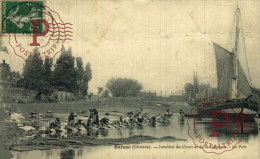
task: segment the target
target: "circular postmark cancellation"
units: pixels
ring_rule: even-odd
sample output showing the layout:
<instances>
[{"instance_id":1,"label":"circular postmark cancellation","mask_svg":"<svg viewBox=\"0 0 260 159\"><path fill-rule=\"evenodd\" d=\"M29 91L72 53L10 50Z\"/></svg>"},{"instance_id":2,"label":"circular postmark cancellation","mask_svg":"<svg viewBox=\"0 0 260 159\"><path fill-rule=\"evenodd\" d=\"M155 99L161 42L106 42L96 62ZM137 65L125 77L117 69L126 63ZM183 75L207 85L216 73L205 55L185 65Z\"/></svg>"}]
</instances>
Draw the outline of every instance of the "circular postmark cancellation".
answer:
<instances>
[{"instance_id":1,"label":"circular postmark cancellation","mask_svg":"<svg viewBox=\"0 0 260 159\"><path fill-rule=\"evenodd\" d=\"M251 131L251 124L250 120L253 120L250 114L243 113L243 107L239 104L227 98L223 97L209 97L211 98L204 99L200 101L191 109L190 116L187 121L188 129L188 134L197 148L201 148L204 152L209 153L221 154L227 151L233 150L242 140L244 133ZM201 130L201 128L198 123L204 123L205 128L207 133Z\"/></svg>"},{"instance_id":2,"label":"circular postmark cancellation","mask_svg":"<svg viewBox=\"0 0 260 159\"><path fill-rule=\"evenodd\" d=\"M62 50L64 42L72 40L72 24L63 22L59 14L47 6L46 7L42 1L9 1L5 1L2 5L5 9L5 17L2 17L3 20L2 25L2 33L7 33L9 36L9 44L13 49L15 54L23 59L28 62L38 62L40 61L35 59L42 59L41 62L45 61L47 59L51 59Z\"/></svg>"}]
</instances>

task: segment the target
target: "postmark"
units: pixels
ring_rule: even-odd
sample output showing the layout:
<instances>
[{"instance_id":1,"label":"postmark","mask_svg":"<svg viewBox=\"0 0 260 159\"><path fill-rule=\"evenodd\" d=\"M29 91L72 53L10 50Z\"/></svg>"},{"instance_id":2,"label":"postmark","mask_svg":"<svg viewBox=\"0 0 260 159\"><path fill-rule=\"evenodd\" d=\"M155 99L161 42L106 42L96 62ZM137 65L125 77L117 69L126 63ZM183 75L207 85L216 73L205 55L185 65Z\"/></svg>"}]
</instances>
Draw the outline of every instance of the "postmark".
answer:
<instances>
[{"instance_id":1,"label":"postmark","mask_svg":"<svg viewBox=\"0 0 260 159\"><path fill-rule=\"evenodd\" d=\"M223 97L210 97L210 98L199 101L196 106L191 109L191 113L189 119L187 120L188 128L188 134L191 138L195 146L196 147L201 148L204 152L209 153L221 154L227 151L233 150L236 146L238 144L242 141L244 134L250 131L251 124L250 120L252 119L250 114L246 114L242 113L240 105L233 101L227 98ZM199 128L195 125L199 122L207 122L208 118L208 134L201 133Z\"/></svg>"},{"instance_id":2,"label":"postmark","mask_svg":"<svg viewBox=\"0 0 260 159\"><path fill-rule=\"evenodd\" d=\"M19 1L15 2L11 1L5 1L2 6L6 6L4 10L6 15L4 16L5 22L3 20L3 25L4 27L2 33L7 33L9 37L9 43L13 50L15 54L23 59L28 62L39 62L35 59L43 59L40 61L45 61L45 59L51 59L55 57L62 49L65 41L72 41L72 24L64 22L58 12L54 11L49 7L45 5L43 1L39 2L40 1ZM36 55L34 50L38 50Z\"/></svg>"}]
</instances>

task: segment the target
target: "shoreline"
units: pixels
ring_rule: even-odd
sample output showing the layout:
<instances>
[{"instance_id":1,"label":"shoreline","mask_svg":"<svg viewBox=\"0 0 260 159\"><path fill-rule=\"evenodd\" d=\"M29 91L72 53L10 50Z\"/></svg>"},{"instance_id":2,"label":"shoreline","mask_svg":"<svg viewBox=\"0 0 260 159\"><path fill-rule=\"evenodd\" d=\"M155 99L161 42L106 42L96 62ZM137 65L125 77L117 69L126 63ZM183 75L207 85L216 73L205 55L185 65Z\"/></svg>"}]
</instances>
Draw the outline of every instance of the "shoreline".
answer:
<instances>
[{"instance_id":1,"label":"shoreline","mask_svg":"<svg viewBox=\"0 0 260 159\"><path fill-rule=\"evenodd\" d=\"M30 140L26 140L22 141L22 144L12 145L14 146L9 147L10 152L11 151L17 151L21 152L37 150L63 149L71 147L73 148L77 148L85 146L106 146L117 145L138 144L146 143L161 142L167 142L184 141L188 141L185 139L181 139L171 136L166 136L159 138L154 137L150 136L135 135L131 137L125 138L117 138L97 139L99 138L84 136L85 135L81 136L77 136L66 138L35 138Z\"/></svg>"}]
</instances>

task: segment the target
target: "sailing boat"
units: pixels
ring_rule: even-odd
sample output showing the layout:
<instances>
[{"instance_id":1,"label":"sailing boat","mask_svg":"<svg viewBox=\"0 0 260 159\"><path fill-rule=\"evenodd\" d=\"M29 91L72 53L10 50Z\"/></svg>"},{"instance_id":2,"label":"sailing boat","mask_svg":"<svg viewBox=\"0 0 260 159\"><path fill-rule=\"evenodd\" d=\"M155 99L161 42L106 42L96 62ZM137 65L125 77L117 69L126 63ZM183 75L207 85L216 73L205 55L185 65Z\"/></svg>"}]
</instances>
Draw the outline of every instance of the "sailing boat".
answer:
<instances>
[{"instance_id":1,"label":"sailing boat","mask_svg":"<svg viewBox=\"0 0 260 159\"><path fill-rule=\"evenodd\" d=\"M228 50L213 42L214 49L215 53L217 74L218 84L218 92L220 97L225 97L223 102L218 104L214 104L214 106L209 106L205 110L200 112L200 117L209 117L210 113L207 113L211 110L224 110L228 113L230 117L235 114L239 114L248 119L254 117L258 111L258 105L253 95L252 86L251 86L238 58L239 52L239 36L242 29L242 25L240 25L240 20L241 16L239 7L237 8L235 14L235 21L236 25L235 32L235 45L232 51L228 51Z\"/></svg>"}]
</instances>

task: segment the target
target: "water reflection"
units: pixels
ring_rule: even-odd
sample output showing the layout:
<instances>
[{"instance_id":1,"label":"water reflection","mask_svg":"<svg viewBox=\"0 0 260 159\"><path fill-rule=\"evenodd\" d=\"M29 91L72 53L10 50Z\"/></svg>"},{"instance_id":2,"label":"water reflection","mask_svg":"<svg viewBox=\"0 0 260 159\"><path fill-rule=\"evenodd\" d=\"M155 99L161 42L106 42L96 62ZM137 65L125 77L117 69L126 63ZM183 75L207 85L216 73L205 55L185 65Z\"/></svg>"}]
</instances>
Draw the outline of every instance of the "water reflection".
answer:
<instances>
[{"instance_id":1,"label":"water reflection","mask_svg":"<svg viewBox=\"0 0 260 159\"><path fill-rule=\"evenodd\" d=\"M78 148L77 156L82 156L83 155L83 151L81 147L79 150Z\"/></svg>"},{"instance_id":2,"label":"water reflection","mask_svg":"<svg viewBox=\"0 0 260 159\"><path fill-rule=\"evenodd\" d=\"M71 149L65 149L67 150L62 150L60 153L60 159L74 159L75 155L75 150Z\"/></svg>"},{"instance_id":3,"label":"water reflection","mask_svg":"<svg viewBox=\"0 0 260 159\"><path fill-rule=\"evenodd\" d=\"M184 125L184 120L185 122L184 118L182 118L178 120L178 125L179 123L180 127L183 127Z\"/></svg>"},{"instance_id":4,"label":"water reflection","mask_svg":"<svg viewBox=\"0 0 260 159\"><path fill-rule=\"evenodd\" d=\"M108 129L89 129L84 132L79 131L72 133L74 132L67 133L59 132L52 134L47 134L46 137L55 138L62 138L78 136L83 136L81 135L99 138L124 138L131 137L135 135L140 135L157 137L159 138L165 136L174 136L180 138L189 139L188 132L187 122L187 118L183 118L173 117L171 120L170 124L160 124L145 126L139 126L126 128L112 129L114 128ZM257 124L253 121L249 122L249 121L243 123L239 122L234 122L230 121L225 127L217 127L217 133L225 137L235 134L254 135L254 136L258 134ZM205 121L201 120L196 120L196 127L202 135L208 136L212 131L212 120ZM224 121L218 121L218 124L220 124Z\"/></svg>"},{"instance_id":5,"label":"water reflection","mask_svg":"<svg viewBox=\"0 0 260 159\"><path fill-rule=\"evenodd\" d=\"M101 139L104 138L124 138L131 137L135 135L151 136L159 138L166 136L173 136L179 138L186 139L188 144L191 140L188 134L187 118L184 118L184 120L180 120L176 117L173 117L169 125L158 124L154 126L133 127L129 128L113 129L105 129L88 131L86 135L80 132L76 133L71 133L67 136L78 136L83 135L96 137ZM212 139L211 140L216 140L220 142L229 138L234 134L239 138L242 137L241 144L246 143L257 143L259 139L258 138L258 129L255 121L247 122L241 125L241 123L237 124L231 123L227 124L226 127L221 127L217 128L217 132L221 137ZM43 153L42 154L38 152L39 159L80 159L87 158L89 151L89 147L84 147L81 149L73 149L59 150L56 154L52 151L39 151ZM209 119L209 121L196 121L196 127L203 136L208 137L207 139L210 140L209 136L212 132L212 123ZM14 155L14 159L35 159L32 157L28 157L31 155L27 155L26 152L16 152L18 155ZM93 148L93 152L97 149L101 150L97 153L104 151L101 149L102 145ZM51 136L53 137L62 137L62 134L58 133ZM223 121L219 121L219 125L220 123Z\"/></svg>"},{"instance_id":6,"label":"water reflection","mask_svg":"<svg viewBox=\"0 0 260 159\"><path fill-rule=\"evenodd\" d=\"M17 156L17 159L22 159L21 154L17 154L16 158Z\"/></svg>"},{"instance_id":7,"label":"water reflection","mask_svg":"<svg viewBox=\"0 0 260 159\"><path fill-rule=\"evenodd\" d=\"M51 151L46 151L46 159L51 159L51 155L52 155Z\"/></svg>"},{"instance_id":8,"label":"water reflection","mask_svg":"<svg viewBox=\"0 0 260 159\"><path fill-rule=\"evenodd\" d=\"M197 134L204 135L202 136L208 140L218 140L219 142L224 141L231 138L232 136L236 136L235 137L243 142L247 142L250 140L250 136L252 136L253 137L258 135L258 131L257 124L254 120L248 121L230 121L225 125L219 126L225 122L222 120L217 121L216 123L217 123L219 127L216 127L216 134L219 134L219 137L209 137L209 135L213 133L213 129L214 125L210 120L208 121L196 121L194 127L196 127Z\"/></svg>"}]
</instances>

